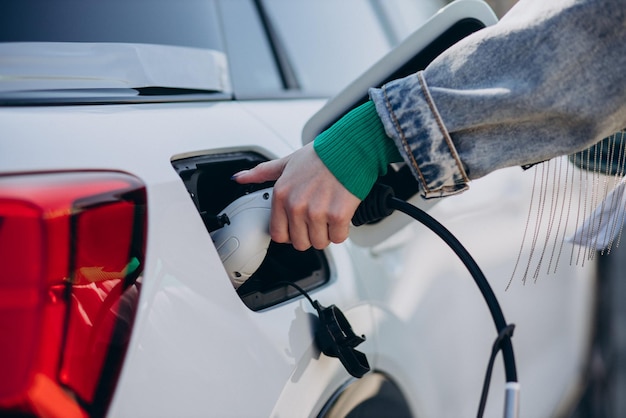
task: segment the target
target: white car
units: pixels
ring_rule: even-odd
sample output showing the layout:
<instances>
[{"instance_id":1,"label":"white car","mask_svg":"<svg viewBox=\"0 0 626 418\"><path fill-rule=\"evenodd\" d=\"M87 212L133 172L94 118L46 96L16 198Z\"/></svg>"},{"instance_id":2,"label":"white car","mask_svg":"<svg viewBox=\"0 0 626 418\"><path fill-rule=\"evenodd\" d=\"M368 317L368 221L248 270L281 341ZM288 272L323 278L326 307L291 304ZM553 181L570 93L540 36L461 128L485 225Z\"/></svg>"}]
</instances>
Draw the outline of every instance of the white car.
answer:
<instances>
[{"instance_id":1,"label":"white car","mask_svg":"<svg viewBox=\"0 0 626 418\"><path fill-rule=\"evenodd\" d=\"M0 407L0 414L51 417L304 417L383 416L456 417L476 414L493 341L498 336L489 313L466 268L437 236L399 212L375 224L354 228L349 241L323 250L296 251L290 246L271 243L259 269L239 287L234 286L209 233L222 227L221 211L240 197L272 185L240 186L231 180L232 173L292 152L365 96L367 86L420 69L451 44L497 20L486 4L477 0L459 0L442 9L437 1L344 0L340 1L236 0L64 2L10 2L0 15ZM576 267L563 262L557 271L523 287L518 277L504 292L519 253L533 177L514 167L475 182L468 193L428 204L416 195L416 184L400 164L386 178L398 196L424 208L458 237L481 266L499 299L508 322L517 325L513 340L521 389L520 410L525 417L559 416L569 411L578 398L591 337L595 261ZM317 312L291 283L295 283L322 305L339 307L354 331L357 366L348 371L340 359L320 352ZM496 361L485 416L503 416L504 370ZM243 228L234 239L244 244L254 228Z\"/></svg>"}]
</instances>

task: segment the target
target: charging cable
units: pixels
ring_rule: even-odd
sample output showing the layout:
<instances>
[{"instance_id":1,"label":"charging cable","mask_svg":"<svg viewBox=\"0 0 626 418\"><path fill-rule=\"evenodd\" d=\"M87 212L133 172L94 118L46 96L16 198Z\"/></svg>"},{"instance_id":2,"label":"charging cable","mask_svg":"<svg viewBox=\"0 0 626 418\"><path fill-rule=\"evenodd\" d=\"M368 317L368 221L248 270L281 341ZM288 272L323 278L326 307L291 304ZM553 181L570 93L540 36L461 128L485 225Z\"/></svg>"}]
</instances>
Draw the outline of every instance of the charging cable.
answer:
<instances>
[{"instance_id":1,"label":"charging cable","mask_svg":"<svg viewBox=\"0 0 626 418\"><path fill-rule=\"evenodd\" d=\"M399 210L426 226L441 238L457 255L466 267L478 286L488 306L498 334L494 342L485 377L477 416L482 418L486 404L494 361L498 353L502 350L506 379L505 405L504 418L517 418L519 406L519 387L511 339L515 325L507 324L496 297L484 275L469 253L450 231L425 212L403 200L396 198L391 187L377 183L367 197L359 206L352 220L354 226L377 222ZM214 221L215 228L210 230L218 252L235 288L247 280L256 270L264 259L270 240L268 226L271 206L271 189L265 189L244 196L231 203ZM338 358L352 376L360 378L371 369L364 354L355 348L366 340L364 335L356 335L342 312L334 304L326 307L311 299L305 290L292 282L280 282L279 284L291 286L307 298L317 312L319 319L315 334L315 340L320 351L329 356ZM244 242L240 241L241 236L252 237Z\"/></svg>"},{"instance_id":2,"label":"charging cable","mask_svg":"<svg viewBox=\"0 0 626 418\"><path fill-rule=\"evenodd\" d=\"M486 278L475 261L469 253L450 231L427 213L403 200L396 198L391 187L377 183L367 197L358 208L352 220L353 225L358 226L369 223L374 223L390 215L395 210L402 212L426 226L443 240L456 254L468 270L479 288L488 306L498 334L493 346L484 382L477 417L482 417L485 409L494 361L498 352L502 350L506 380L504 418L518 418L519 404L519 386L513 349L511 341L514 325L506 323L504 316L496 297Z\"/></svg>"}]
</instances>

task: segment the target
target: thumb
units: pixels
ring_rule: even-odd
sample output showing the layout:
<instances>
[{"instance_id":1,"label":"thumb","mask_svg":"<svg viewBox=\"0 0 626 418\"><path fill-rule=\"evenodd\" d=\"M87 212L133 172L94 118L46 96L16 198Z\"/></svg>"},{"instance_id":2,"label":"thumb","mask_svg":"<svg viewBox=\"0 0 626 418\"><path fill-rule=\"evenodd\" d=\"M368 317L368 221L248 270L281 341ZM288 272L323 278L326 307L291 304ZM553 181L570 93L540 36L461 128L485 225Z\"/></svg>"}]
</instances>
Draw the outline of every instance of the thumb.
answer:
<instances>
[{"instance_id":1,"label":"thumb","mask_svg":"<svg viewBox=\"0 0 626 418\"><path fill-rule=\"evenodd\" d=\"M233 175L232 179L241 184L256 183L264 183L262 182L277 180L281 175L286 164L286 158L264 162L251 169L238 172Z\"/></svg>"}]
</instances>

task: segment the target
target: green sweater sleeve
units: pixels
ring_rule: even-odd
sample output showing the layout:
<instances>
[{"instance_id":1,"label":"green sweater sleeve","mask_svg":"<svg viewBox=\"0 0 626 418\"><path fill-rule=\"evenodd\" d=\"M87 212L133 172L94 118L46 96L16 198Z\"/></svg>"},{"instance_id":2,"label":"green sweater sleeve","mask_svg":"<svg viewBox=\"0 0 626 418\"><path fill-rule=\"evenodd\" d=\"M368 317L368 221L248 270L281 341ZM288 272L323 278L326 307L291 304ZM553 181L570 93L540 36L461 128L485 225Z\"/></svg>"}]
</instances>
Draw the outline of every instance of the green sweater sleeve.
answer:
<instances>
[{"instance_id":1,"label":"green sweater sleeve","mask_svg":"<svg viewBox=\"0 0 626 418\"><path fill-rule=\"evenodd\" d=\"M382 123L376 111L373 102L369 101L350 111L328 129L317 136L314 142L314 148L322 161L338 180L353 194L362 200L366 197L378 177L386 174L388 163L402 161L398 150L393 141L386 134Z\"/></svg>"}]
</instances>

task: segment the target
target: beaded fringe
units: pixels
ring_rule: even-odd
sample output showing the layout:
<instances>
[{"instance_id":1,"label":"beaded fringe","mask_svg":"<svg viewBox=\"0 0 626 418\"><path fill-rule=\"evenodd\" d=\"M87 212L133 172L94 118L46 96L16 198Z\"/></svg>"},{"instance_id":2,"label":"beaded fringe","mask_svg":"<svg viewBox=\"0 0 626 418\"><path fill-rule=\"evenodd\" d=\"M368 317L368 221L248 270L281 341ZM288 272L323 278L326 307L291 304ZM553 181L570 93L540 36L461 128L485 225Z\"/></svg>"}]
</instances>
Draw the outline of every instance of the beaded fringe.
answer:
<instances>
[{"instance_id":1,"label":"beaded fringe","mask_svg":"<svg viewBox=\"0 0 626 418\"><path fill-rule=\"evenodd\" d=\"M596 255L610 254L611 250L619 246L626 213L626 159L625 130L608 137L589 148L576 154L547 161L534 166L534 181L525 228L517 260L507 287L519 276L524 284L531 278L536 281L541 273L549 274L555 273L560 263L584 266L586 261L593 260ZM528 259L521 263L523 255Z\"/></svg>"}]
</instances>

